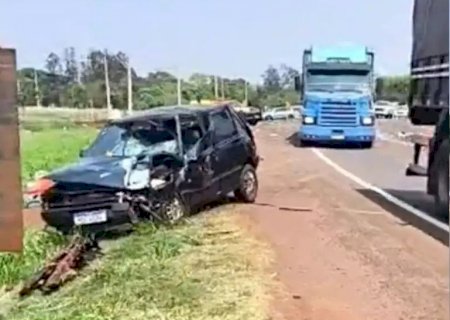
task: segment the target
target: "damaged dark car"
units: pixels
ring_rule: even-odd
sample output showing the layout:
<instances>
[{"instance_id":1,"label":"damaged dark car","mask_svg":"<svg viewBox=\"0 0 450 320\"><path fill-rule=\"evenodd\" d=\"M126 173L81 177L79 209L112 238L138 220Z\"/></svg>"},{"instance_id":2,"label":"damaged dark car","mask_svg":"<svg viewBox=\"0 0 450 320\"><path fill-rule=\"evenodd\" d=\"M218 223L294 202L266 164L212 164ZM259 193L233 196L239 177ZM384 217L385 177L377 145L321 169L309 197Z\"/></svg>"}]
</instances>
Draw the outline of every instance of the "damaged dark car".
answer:
<instances>
[{"instance_id":1,"label":"damaged dark car","mask_svg":"<svg viewBox=\"0 0 450 320\"><path fill-rule=\"evenodd\" d=\"M93 143L87 149L80 151L80 159L75 163L53 172L40 181L42 205L42 216L47 224L65 233L77 228L93 231L101 231L118 226L129 225L145 219L174 222L204 206L233 192L237 200L244 202L254 202L258 191L257 169L259 160L253 135L248 125L228 106L204 107L200 106L158 108L111 122L102 129Z\"/></svg>"}]
</instances>

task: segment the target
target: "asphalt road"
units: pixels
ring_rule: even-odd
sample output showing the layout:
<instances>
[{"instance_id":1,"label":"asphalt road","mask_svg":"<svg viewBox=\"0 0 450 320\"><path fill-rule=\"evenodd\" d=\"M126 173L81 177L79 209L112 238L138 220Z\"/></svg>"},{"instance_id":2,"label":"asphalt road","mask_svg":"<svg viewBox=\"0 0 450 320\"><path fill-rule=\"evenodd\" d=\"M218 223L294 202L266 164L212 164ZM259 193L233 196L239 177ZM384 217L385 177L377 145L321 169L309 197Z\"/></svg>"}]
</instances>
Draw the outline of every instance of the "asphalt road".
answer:
<instances>
[{"instance_id":1,"label":"asphalt road","mask_svg":"<svg viewBox=\"0 0 450 320\"><path fill-rule=\"evenodd\" d=\"M264 158L258 170L260 190L255 204L241 207L242 217L248 218L246 225L274 249L276 279L284 284L286 294L275 298L273 320L322 319L350 320L363 319L397 320L402 319L425 319L448 320L448 249L443 240L423 229L423 224L412 223L405 217L400 217L401 206L390 206L382 199L374 197L381 187L392 193L397 189L406 202L408 192L423 192L424 180L404 177L404 169L409 160L410 150L407 146L394 142L377 141L375 148L368 150L305 148L297 148L292 145L292 137L298 127L298 121L279 121L272 123L262 123L254 129L260 155ZM409 211L409 217L415 215Z\"/></svg>"},{"instance_id":2,"label":"asphalt road","mask_svg":"<svg viewBox=\"0 0 450 320\"><path fill-rule=\"evenodd\" d=\"M322 149L323 154L341 167L357 176L367 182L379 188L421 210L433 216L433 198L426 194L426 178L420 177L409 177L405 175L405 170L407 166L412 160L412 146L392 141L381 140L377 140L373 148L368 150L354 149ZM363 194L365 190L360 190ZM370 194L365 195L370 196Z\"/></svg>"},{"instance_id":3,"label":"asphalt road","mask_svg":"<svg viewBox=\"0 0 450 320\"><path fill-rule=\"evenodd\" d=\"M448 226L448 220L434 215L434 199L426 193L426 177L409 177L405 175L406 166L412 161L413 149L411 144L401 138L400 132L409 133L431 133L431 127L418 127L410 125L406 119L377 121L378 132L377 139L372 149L332 147L315 147L316 153L320 153L321 163L324 159L334 166L338 166L364 182L379 189L426 214L439 224ZM365 197L379 205L388 211L404 220L406 224L412 224L431 234L438 232L437 238L448 243L448 233L435 230L435 224L424 223L422 219L417 217L409 211L394 204L378 193L348 179L353 189ZM297 121L289 122L283 125L281 120L278 125L288 126L293 135L297 131L298 125ZM422 161L427 162L425 154Z\"/></svg>"}]
</instances>

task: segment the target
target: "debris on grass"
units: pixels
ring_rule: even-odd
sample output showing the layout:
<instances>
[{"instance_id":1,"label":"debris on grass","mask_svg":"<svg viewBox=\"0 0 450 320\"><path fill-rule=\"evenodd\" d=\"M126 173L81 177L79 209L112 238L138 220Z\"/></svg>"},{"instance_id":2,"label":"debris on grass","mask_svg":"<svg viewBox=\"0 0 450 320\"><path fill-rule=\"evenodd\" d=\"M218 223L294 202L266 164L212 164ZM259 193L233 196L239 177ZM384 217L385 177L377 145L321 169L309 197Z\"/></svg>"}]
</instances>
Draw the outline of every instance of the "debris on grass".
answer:
<instances>
[{"instance_id":1,"label":"debris on grass","mask_svg":"<svg viewBox=\"0 0 450 320\"><path fill-rule=\"evenodd\" d=\"M66 238L57 232L40 230L28 230L25 232L24 243L24 251L21 253L0 253L0 290L8 289L12 287L28 277L40 267L41 267L43 262L61 248L66 245Z\"/></svg>"},{"instance_id":2,"label":"debris on grass","mask_svg":"<svg viewBox=\"0 0 450 320\"><path fill-rule=\"evenodd\" d=\"M67 319L137 319L192 319L207 320L224 319L235 320L240 319L253 320L265 318L267 298L265 294L267 279L266 272L269 265L268 250L260 243L246 234L235 222L233 214L202 214L173 226L155 226L147 224L139 226L136 231L127 237L117 239L114 246L110 248L101 259L83 269L77 280L69 283L53 295L32 295L23 300L19 300L7 314L8 319L24 320Z\"/></svg>"},{"instance_id":3,"label":"debris on grass","mask_svg":"<svg viewBox=\"0 0 450 320\"><path fill-rule=\"evenodd\" d=\"M96 241L79 235L75 235L67 248L63 249L48 263L28 280L24 284L18 294L22 297L30 295L33 291L38 289L45 293L50 293L56 290L65 283L73 279L77 274L77 270L78 270L85 266L88 259L86 259L87 255L99 249L98 245Z\"/></svg>"}]
</instances>

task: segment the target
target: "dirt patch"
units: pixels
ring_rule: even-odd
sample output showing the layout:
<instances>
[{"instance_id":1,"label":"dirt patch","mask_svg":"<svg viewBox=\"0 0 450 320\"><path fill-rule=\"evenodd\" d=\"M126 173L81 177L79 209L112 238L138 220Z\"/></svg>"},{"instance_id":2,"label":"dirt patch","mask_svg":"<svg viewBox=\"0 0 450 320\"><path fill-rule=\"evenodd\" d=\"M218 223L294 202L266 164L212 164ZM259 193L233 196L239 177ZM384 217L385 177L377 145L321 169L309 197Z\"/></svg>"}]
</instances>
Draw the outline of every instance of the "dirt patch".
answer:
<instances>
[{"instance_id":1,"label":"dirt patch","mask_svg":"<svg viewBox=\"0 0 450 320\"><path fill-rule=\"evenodd\" d=\"M274 265L277 280L283 285L283 291L274 292L272 319L293 319L326 320L379 319L387 320L410 319L448 319L448 248L414 228L402 224L394 217L356 192L350 183L325 165L308 149L295 149L285 139L296 129L292 124L264 125L257 127L258 147L264 159L259 172L261 190L256 205L242 207L246 226L260 238L270 243L276 254ZM302 208L301 212L280 210L280 207Z\"/></svg>"},{"instance_id":2,"label":"dirt patch","mask_svg":"<svg viewBox=\"0 0 450 320\"><path fill-rule=\"evenodd\" d=\"M23 210L23 214L24 228L26 229L28 228L41 229L45 227L45 223L42 218L40 214L40 209L38 208L35 208L31 209L27 209Z\"/></svg>"}]
</instances>

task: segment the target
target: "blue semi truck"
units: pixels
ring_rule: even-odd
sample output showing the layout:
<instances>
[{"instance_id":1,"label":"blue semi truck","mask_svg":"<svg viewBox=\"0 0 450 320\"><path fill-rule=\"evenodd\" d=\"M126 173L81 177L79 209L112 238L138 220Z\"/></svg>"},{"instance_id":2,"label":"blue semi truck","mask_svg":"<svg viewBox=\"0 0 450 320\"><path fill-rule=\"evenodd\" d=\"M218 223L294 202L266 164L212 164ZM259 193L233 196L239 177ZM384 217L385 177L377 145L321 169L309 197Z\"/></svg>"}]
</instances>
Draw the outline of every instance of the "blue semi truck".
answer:
<instances>
[{"instance_id":1,"label":"blue semi truck","mask_svg":"<svg viewBox=\"0 0 450 320\"><path fill-rule=\"evenodd\" d=\"M375 127L375 118L373 108L374 78L374 53L363 46L353 45L342 45L333 47L313 47L304 51L303 58L302 76L295 79L295 88L301 93L302 115L302 122L297 137L297 142L299 146L310 144L314 142L329 143L333 142L346 143L357 143L366 148L371 148L375 139L376 132Z\"/></svg>"}]
</instances>

